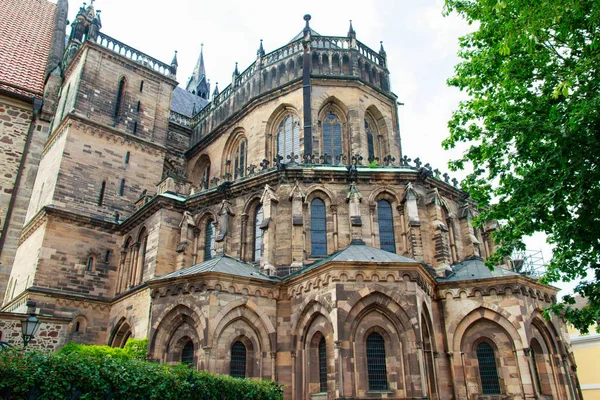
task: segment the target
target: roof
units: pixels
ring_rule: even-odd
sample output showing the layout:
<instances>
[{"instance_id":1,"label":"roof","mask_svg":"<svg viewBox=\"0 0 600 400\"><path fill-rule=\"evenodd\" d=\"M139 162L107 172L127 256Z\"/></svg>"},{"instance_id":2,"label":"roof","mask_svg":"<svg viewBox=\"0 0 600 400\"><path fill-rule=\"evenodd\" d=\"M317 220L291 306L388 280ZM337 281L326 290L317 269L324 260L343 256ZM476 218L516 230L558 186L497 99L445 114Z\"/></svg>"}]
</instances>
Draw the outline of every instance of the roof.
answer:
<instances>
[{"instance_id":1,"label":"roof","mask_svg":"<svg viewBox=\"0 0 600 400\"><path fill-rule=\"evenodd\" d=\"M521 276L519 274L504 268L496 266L491 270L487 267L482 259L478 257L472 257L472 258L456 263L452 265L453 272L448 276L444 278L436 278L440 282L449 282L473 280L511 276Z\"/></svg>"},{"instance_id":2,"label":"roof","mask_svg":"<svg viewBox=\"0 0 600 400\"><path fill-rule=\"evenodd\" d=\"M190 117L194 115L193 111L195 107L196 113L202 109L207 103L208 105L208 100L202 98L180 87L176 87L173 92L171 103L171 110L180 114Z\"/></svg>"},{"instance_id":3,"label":"roof","mask_svg":"<svg viewBox=\"0 0 600 400\"><path fill-rule=\"evenodd\" d=\"M300 39L304 37L304 30L301 30L291 41L290 39L290 43ZM320 34L315 31L311 28L310 27L310 32L311 36L321 36Z\"/></svg>"},{"instance_id":4,"label":"roof","mask_svg":"<svg viewBox=\"0 0 600 400\"><path fill-rule=\"evenodd\" d=\"M214 258L192 266L152 279L151 282L155 282L173 278L193 276L204 273L215 272L244 277L276 282L280 280L275 277L270 277L261 273L255 266L235 259L228 256L219 256Z\"/></svg>"},{"instance_id":5,"label":"roof","mask_svg":"<svg viewBox=\"0 0 600 400\"><path fill-rule=\"evenodd\" d=\"M334 253L331 255L305 267L286 277L286 279L291 278L309 271L330 262L346 262L369 263L418 263L416 260L393 253L377 248L366 245L364 241L358 240L353 240L349 246L344 249Z\"/></svg>"},{"instance_id":6,"label":"roof","mask_svg":"<svg viewBox=\"0 0 600 400\"><path fill-rule=\"evenodd\" d=\"M43 93L47 60L50 50L55 19L56 5L46 0L1 0L0 5L0 87L6 90L27 95ZM25 90L19 90L10 86L16 86ZM1 85L6 82L10 85Z\"/></svg>"}]
</instances>

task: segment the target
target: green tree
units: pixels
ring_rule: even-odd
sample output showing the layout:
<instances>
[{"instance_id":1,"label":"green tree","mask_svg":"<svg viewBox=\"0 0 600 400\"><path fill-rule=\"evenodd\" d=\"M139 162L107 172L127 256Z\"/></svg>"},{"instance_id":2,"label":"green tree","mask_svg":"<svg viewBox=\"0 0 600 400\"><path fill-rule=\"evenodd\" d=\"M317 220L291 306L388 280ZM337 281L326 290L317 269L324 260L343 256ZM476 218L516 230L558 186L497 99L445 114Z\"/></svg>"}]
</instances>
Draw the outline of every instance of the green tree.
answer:
<instances>
[{"instance_id":1,"label":"green tree","mask_svg":"<svg viewBox=\"0 0 600 400\"><path fill-rule=\"evenodd\" d=\"M545 232L554 248L553 256L543 280L548 283L585 277L587 271L591 271L592 279L579 284L575 291L588 299L588 305L582 310L571 309L572 297L566 297L563 303L551 307L554 312L564 312L566 319L579 329L585 330L600 317L600 1L594 0L445 0L445 14L456 13L474 26L475 31L460 38L460 62L448 84L466 92L470 99L460 103L449 122L450 136L442 143L447 150L462 142L470 146L461 158L450 163L452 169L473 168L462 186L483 210L477 221L498 220L502 225L494 236L499 248L491 261L498 262L514 250L524 248L522 237L537 232Z\"/></svg>"}]
</instances>

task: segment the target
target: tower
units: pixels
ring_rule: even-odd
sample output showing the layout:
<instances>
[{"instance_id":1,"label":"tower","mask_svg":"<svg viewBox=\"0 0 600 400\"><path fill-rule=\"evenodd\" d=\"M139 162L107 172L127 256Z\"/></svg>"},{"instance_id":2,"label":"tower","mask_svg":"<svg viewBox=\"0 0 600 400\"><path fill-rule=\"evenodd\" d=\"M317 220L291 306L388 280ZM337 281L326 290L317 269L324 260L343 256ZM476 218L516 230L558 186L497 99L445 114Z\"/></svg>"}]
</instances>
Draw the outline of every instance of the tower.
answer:
<instances>
[{"instance_id":1,"label":"tower","mask_svg":"<svg viewBox=\"0 0 600 400\"><path fill-rule=\"evenodd\" d=\"M204 44L202 42L201 46L201 50L196 64L192 74L188 81L186 86L186 90L190 92L195 94L203 99L208 100L210 95L210 84L207 79L206 74L204 63L203 48Z\"/></svg>"}]
</instances>

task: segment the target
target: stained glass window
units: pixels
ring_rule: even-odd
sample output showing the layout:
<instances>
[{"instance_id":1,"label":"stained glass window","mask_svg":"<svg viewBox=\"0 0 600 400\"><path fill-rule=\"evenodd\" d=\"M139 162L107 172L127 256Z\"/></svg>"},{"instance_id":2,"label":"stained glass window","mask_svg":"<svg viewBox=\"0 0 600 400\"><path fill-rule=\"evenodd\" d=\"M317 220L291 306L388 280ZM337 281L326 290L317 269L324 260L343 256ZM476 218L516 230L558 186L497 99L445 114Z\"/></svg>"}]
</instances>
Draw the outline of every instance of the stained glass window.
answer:
<instances>
[{"instance_id":1,"label":"stained glass window","mask_svg":"<svg viewBox=\"0 0 600 400\"><path fill-rule=\"evenodd\" d=\"M324 336L319 343L318 349L319 363L319 374L320 392L327 392L327 373L326 350L326 342Z\"/></svg>"},{"instance_id":2,"label":"stained glass window","mask_svg":"<svg viewBox=\"0 0 600 400\"><path fill-rule=\"evenodd\" d=\"M311 254L314 256L327 256L326 219L325 205L322 199L316 198L311 202Z\"/></svg>"},{"instance_id":3,"label":"stained glass window","mask_svg":"<svg viewBox=\"0 0 600 400\"><path fill-rule=\"evenodd\" d=\"M181 362L184 364L190 364L190 365L194 363L194 346L192 341L188 341L182 350L181 357Z\"/></svg>"},{"instance_id":4,"label":"stained glass window","mask_svg":"<svg viewBox=\"0 0 600 400\"><path fill-rule=\"evenodd\" d=\"M246 162L246 139L240 141L239 145L236 150L234 162L234 172L233 170L234 179L245 176Z\"/></svg>"},{"instance_id":5,"label":"stained glass window","mask_svg":"<svg viewBox=\"0 0 600 400\"><path fill-rule=\"evenodd\" d=\"M264 215L262 206L259 206L256 212L254 228L255 229L254 236L254 262L259 262L262 255L262 251L263 231L260 226L262 225Z\"/></svg>"},{"instance_id":6,"label":"stained glass window","mask_svg":"<svg viewBox=\"0 0 600 400\"><path fill-rule=\"evenodd\" d=\"M293 114L288 114L279 125L277 136L277 154L284 158L280 161L283 163L289 162L288 156L293 154L300 157L300 133L299 120Z\"/></svg>"},{"instance_id":7,"label":"stained glass window","mask_svg":"<svg viewBox=\"0 0 600 400\"><path fill-rule=\"evenodd\" d=\"M381 249L394 253L396 252L392 208L390 203L385 200L379 200L377 204L379 226L380 246Z\"/></svg>"},{"instance_id":8,"label":"stained glass window","mask_svg":"<svg viewBox=\"0 0 600 400\"><path fill-rule=\"evenodd\" d=\"M371 125L367 119L364 120L366 134L367 134L368 156L368 161L371 162L375 159L374 142L374 137Z\"/></svg>"},{"instance_id":9,"label":"stained glass window","mask_svg":"<svg viewBox=\"0 0 600 400\"><path fill-rule=\"evenodd\" d=\"M479 371L483 394L486 395L501 394L496 362L494 350L491 345L485 342L481 342L477 347L477 357L479 365Z\"/></svg>"},{"instance_id":10,"label":"stained glass window","mask_svg":"<svg viewBox=\"0 0 600 400\"><path fill-rule=\"evenodd\" d=\"M231 353L230 376L237 378L246 378L246 348L244 344L240 341L236 341L232 346Z\"/></svg>"},{"instance_id":11,"label":"stained glass window","mask_svg":"<svg viewBox=\"0 0 600 400\"><path fill-rule=\"evenodd\" d=\"M338 163L338 157L342 152L342 126L336 114L330 113L326 115L322 124L323 136L323 154L328 156L329 163L336 164Z\"/></svg>"},{"instance_id":12,"label":"stained glass window","mask_svg":"<svg viewBox=\"0 0 600 400\"><path fill-rule=\"evenodd\" d=\"M367 339L367 360L368 372L369 390L379 391L388 390L387 372L386 363L386 355L384 338L378 333L374 332L369 335Z\"/></svg>"},{"instance_id":13,"label":"stained glass window","mask_svg":"<svg viewBox=\"0 0 600 400\"><path fill-rule=\"evenodd\" d=\"M205 244L204 261L212 259L215 255L215 222L211 220L206 223Z\"/></svg>"}]
</instances>

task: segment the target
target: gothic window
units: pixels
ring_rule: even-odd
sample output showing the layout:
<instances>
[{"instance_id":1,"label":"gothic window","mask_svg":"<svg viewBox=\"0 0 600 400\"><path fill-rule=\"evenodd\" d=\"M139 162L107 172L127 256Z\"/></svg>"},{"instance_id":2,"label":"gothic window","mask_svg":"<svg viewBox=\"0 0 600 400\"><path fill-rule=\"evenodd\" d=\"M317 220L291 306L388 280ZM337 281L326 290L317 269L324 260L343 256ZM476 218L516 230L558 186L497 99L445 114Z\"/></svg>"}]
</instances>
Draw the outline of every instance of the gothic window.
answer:
<instances>
[{"instance_id":1,"label":"gothic window","mask_svg":"<svg viewBox=\"0 0 600 400\"><path fill-rule=\"evenodd\" d=\"M538 390L541 394L542 390L542 386L541 382L540 375L537 363L536 355L535 351L533 347L530 348L531 353L533 370L534 374L534 377L537 387Z\"/></svg>"},{"instance_id":2,"label":"gothic window","mask_svg":"<svg viewBox=\"0 0 600 400\"><path fill-rule=\"evenodd\" d=\"M367 370L368 374L369 390L376 391L383 391L388 390L385 343L384 338L378 333L374 332L369 335L366 342L367 358Z\"/></svg>"},{"instance_id":3,"label":"gothic window","mask_svg":"<svg viewBox=\"0 0 600 400\"><path fill-rule=\"evenodd\" d=\"M122 196L124 195L125 185L125 179L122 179L120 184L119 195Z\"/></svg>"},{"instance_id":4,"label":"gothic window","mask_svg":"<svg viewBox=\"0 0 600 400\"><path fill-rule=\"evenodd\" d=\"M377 205L379 227L380 249L395 253L396 249L394 231L393 216L391 204L385 200L378 200Z\"/></svg>"},{"instance_id":5,"label":"gothic window","mask_svg":"<svg viewBox=\"0 0 600 400\"><path fill-rule=\"evenodd\" d=\"M193 365L194 361L194 346L192 341L190 339L185 345L182 350L181 357L181 363L191 365Z\"/></svg>"},{"instance_id":6,"label":"gothic window","mask_svg":"<svg viewBox=\"0 0 600 400\"><path fill-rule=\"evenodd\" d=\"M233 173L234 179L245 176L246 163L247 153L247 142L245 139L241 139L238 144L234 151L233 158L234 158L233 163L234 168Z\"/></svg>"},{"instance_id":7,"label":"gothic window","mask_svg":"<svg viewBox=\"0 0 600 400\"><path fill-rule=\"evenodd\" d=\"M213 220L209 220L206 224L205 229L205 242L204 257L204 261L212 259L215 255L215 224Z\"/></svg>"},{"instance_id":8,"label":"gothic window","mask_svg":"<svg viewBox=\"0 0 600 400\"><path fill-rule=\"evenodd\" d=\"M232 345L231 353L230 376L237 378L246 378L246 347L241 341L237 341Z\"/></svg>"},{"instance_id":9,"label":"gothic window","mask_svg":"<svg viewBox=\"0 0 600 400\"><path fill-rule=\"evenodd\" d=\"M86 271L90 272L93 271L94 267L94 257L90 256L91 257L88 257L86 265Z\"/></svg>"},{"instance_id":10,"label":"gothic window","mask_svg":"<svg viewBox=\"0 0 600 400\"><path fill-rule=\"evenodd\" d=\"M262 206L259 206L256 211L254 222L254 261L256 262L260 261L262 254L263 230L261 229L261 225L263 221L264 214Z\"/></svg>"},{"instance_id":11,"label":"gothic window","mask_svg":"<svg viewBox=\"0 0 600 400\"><path fill-rule=\"evenodd\" d=\"M298 118L292 114L288 114L281 122L278 128L277 135L277 155L278 155L284 158L280 161L283 163L289 162L288 156L294 155L300 157L300 127Z\"/></svg>"},{"instance_id":12,"label":"gothic window","mask_svg":"<svg viewBox=\"0 0 600 400\"><path fill-rule=\"evenodd\" d=\"M342 152L342 126L339 119L335 113L328 113L325 117L322 123L323 147L323 156L327 155L330 163L335 164L338 162L337 158Z\"/></svg>"},{"instance_id":13,"label":"gothic window","mask_svg":"<svg viewBox=\"0 0 600 400\"><path fill-rule=\"evenodd\" d=\"M130 152L127 152L125 158L125 164L129 164L130 160Z\"/></svg>"},{"instance_id":14,"label":"gothic window","mask_svg":"<svg viewBox=\"0 0 600 400\"><path fill-rule=\"evenodd\" d=\"M311 203L311 215L310 224L311 236L311 256L326 256L327 254L326 220L326 214L325 203L320 198L315 198Z\"/></svg>"},{"instance_id":15,"label":"gothic window","mask_svg":"<svg viewBox=\"0 0 600 400\"><path fill-rule=\"evenodd\" d=\"M80 330L80 321L77 321L75 325L74 332L79 332Z\"/></svg>"},{"instance_id":16,"label":"gothic window","mask_svg":"<svg viewBox=\"0 0 600 400\"><path fill-rule=\"evenodd\" d=\"M324 336L320 341L318 346L319 366L319 374L320 392L323 393L327 392L327 373L326 350L326 342Z\"/></svg>"},{"instance_id":17,"label":"gothic window","mask_svg":"<svg viewBox=\"0 0 600 400\"><path fill-rule=\"evenodd\" d=\"M488 395L501 394L498 374L494 349L488 342L483 342L478 345L476 350L479 367L479 372L483 394Z\"/></svg>"},{"instance_id":18,"label":"gothic window","mask_svg":"<svg viewBox=\"0 0 600 400\"><path fill-rule=\"evenodd\" d=\"M370 162L371 162L375 160L374 132L373 131L374 124L370 121L366 117L364 121L366 135L367 135L368 160Z\"/></svg>"},{"instance_id":19,"label":"gothic window","mask_svg":"<svg viewBox=\"0 0 600 400\"><path fill-rule=\"evenodd\" d=\"M111 254L112 253L111 250L107 249L105 252L104 261L105 263L109 263Z\"/></svg>"},{"instance_id":20,"label":"gothic window","mask_svg":"<svg viewBox=\"0 0 600 400\"><path fill-rule=\"evenodd\" d=\"M101 183L99 196L98 201L98 206L102 206L104 201L105 192L106 186L106 181L104 181Z\"/></svg>"},{"instance_id":21,"label":"gothic window","mask_svg":"<svg viewBox=\"0 0 600 400\"><path fill-rule=\"evenodd\" d=\"M117 94L115 101L115 105L113 113L113 117L115 120L118 119L120 111L122 104L124 92L126 81L125 77L122 77L119 82Z\"/></svg>"}]
</instances>

